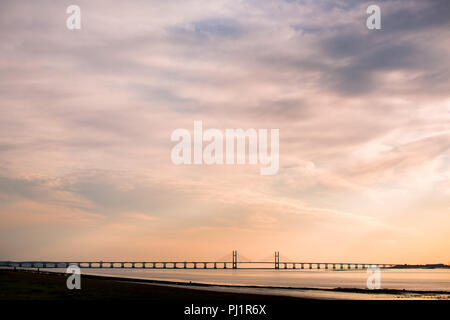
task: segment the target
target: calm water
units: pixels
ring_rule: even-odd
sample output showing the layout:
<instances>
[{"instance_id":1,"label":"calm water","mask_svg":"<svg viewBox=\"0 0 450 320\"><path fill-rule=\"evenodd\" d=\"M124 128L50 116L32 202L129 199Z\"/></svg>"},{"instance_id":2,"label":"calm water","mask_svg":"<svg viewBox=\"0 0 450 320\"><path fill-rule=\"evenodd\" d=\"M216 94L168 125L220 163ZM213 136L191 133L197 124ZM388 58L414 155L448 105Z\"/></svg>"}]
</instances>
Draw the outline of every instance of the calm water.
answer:
<instances>
[{"instance_id":1,"label":"calm water","mask_svg":"<svg viewBox=\"0 0 450 320\"><path fill-rule=\"evenodd\" d=\"M341 271L311 270L229 270L210 270L171 270L113 269L88 269L81 269L82 274L105 275L126 277L142 279L165 280L174 281L234 285L247 285L303 288L334 288L338 287L366 289L366 282L369 275L365 270ZM399 289L429 291L450 291L450 269L444 269L381 269L381 289ZM48 269L56 271L64 272L64 269Z\"/></svg>"}]
</instances>

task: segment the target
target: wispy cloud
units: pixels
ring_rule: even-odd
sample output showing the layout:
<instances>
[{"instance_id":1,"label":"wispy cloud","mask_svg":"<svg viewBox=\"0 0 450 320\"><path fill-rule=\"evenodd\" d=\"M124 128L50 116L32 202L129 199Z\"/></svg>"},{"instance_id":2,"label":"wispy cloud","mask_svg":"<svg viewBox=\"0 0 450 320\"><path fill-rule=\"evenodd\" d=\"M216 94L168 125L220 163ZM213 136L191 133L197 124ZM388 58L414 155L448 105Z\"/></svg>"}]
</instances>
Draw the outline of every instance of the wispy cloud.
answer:
<instances>
[{"instance_id":1,"label":"wispy cloud","mask_svg":"<svg viewBox=\"0 0 450 320\"><path fill-rule=\"evenodd\" d=\"M120 247L118 255L126 254L125 247L140 243L133 255L169 253L178 256L184 246L197 244L200 255L212 253L218 246L226 251L240 245L263 256L263 249L278 245L295 254L296 249L318 258L323 254L340 254L349 257L364 257L363 247L355 248L354 241L370 241L372 246L390 244L391 253L402 249L419 234L429 234L421 247L424 252L437 245L435 239L449 237L439 231L431 236L432 222L425 225L420 217L432 209L434 216L447 219L449 167L450 73L450 7L447 1L378 1L382 9L382 30L372 32L365 27L367 1L193 1L147 2L77 1L82 10L82 30L69 32L65 26L67 1L2 1L0 5L0 163L0 202L2 237L1 251L5 258L26 258L31 254L64 255L63 247L79 252L92 240L88 254L95 256L96 250L114 255L111 245ZM190 129L196 119L202 119L205 127L224 128L280 128L280 173L274 177L261 177L253 166L174 166L170 161L170 132L179 127ZM341 249L333 251L328 248L329 241L346 232ZM30 249L26 252L14 241L21 237ZM318 250L309 250L302 244L307 238ZM412 262L416 257L406 253L401 259ZM424 253L418 257L439 260ZM119 240L118 230L127 235ZM208 245L200 242L210 238ZM408 217L406 226L401 219Z\"/></svg>"}]
</instances>

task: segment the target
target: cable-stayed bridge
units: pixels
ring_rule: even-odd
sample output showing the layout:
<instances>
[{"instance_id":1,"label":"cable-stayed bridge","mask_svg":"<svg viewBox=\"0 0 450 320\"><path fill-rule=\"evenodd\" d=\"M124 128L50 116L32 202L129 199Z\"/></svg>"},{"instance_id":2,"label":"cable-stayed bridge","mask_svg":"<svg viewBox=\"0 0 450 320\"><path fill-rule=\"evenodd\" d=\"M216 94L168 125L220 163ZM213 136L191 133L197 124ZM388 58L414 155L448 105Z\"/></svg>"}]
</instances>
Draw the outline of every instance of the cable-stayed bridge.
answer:
<instances>
[{"instance_id":1,"label":"cable-stayed bridge","mask_svg":"<svg viewBox=\"0 0 450 320\"><path fill-rule=\"evenodd\" d=\"M231 261L225 261L225 259L219 259L219 261L121 261L66 261L62 262L50 261L0 261L0 267L37 268L66 268L71 265L77 266L80 268L100 268L104 269L108 268L119 269L271 269L275 270L286 269L309 269L344 270L353 270L364 269L373 266L381 268L388 268L396 266L398 264L372 263L331 262L286 261L288 260L280 261L280 253L276 251L272 261L253 261L241 256L239 260L237 250L233 251Z\"/></svg>"}]
</instances>

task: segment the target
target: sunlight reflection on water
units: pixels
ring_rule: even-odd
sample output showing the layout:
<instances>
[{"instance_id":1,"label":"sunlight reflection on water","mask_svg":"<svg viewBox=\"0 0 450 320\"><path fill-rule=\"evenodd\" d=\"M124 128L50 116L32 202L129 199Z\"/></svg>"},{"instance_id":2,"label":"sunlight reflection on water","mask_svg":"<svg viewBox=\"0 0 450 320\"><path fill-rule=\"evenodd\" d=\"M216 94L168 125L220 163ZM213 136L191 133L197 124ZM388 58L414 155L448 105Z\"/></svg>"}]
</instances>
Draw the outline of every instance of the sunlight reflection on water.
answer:
<instances>
[{"instance_id":1,"label":"sunlight reflection on water","mask_svg":"<svg viewBox=\"0 0 450 320\"><path fill-rule=\"evenodd\" d=\"M202 283L215 284L240 285L273 286L304 288L334 288L338 287L366 289L366 282L368 275L365 270L342 271L308 270L301 271L297 270L223 270L219 269L215 270L187 270L179 269L175 270L133 269L92 269L82 268L82 274L103 275L117 276L144 279ZM450 291L450 269L382 269L381 274L381 289L399 289L429 291ZM65 269L48 269L64 273Z\"/></svg>"}]
</instances>

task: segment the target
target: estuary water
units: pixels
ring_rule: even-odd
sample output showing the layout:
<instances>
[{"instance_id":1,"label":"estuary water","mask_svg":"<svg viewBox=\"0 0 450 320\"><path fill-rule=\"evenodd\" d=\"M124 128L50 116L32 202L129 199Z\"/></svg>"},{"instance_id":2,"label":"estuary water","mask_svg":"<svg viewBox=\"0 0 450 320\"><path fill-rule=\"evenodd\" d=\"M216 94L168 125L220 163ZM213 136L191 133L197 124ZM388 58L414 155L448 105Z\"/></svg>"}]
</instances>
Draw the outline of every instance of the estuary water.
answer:
<instances>
[{"instance_id":1,"label":"estuary water","mask_svg":"<svg viewBox=\"0 0 450 320\"><path fill-rule=\"evenodd\" d=\"M446 294L434 295L420 295L414 294L404 297L382 294L370 295L362 293L355 293L313 290L308 290L307 288L321 289L348 288L366 289L367 280L370 275L366 270L337 271L323 270L250 270L240 269L236 270L210 269L205 270L199 269L191 270L175 269L94 269L82 268L80 273L95 275L140 279L145 279L191 283L210 284L215 286L209 287L199 287L199 289L221 291L259 293L330 299L336 298L363 299L431 298L450 299L450 269L381 269L381 289L392 289L422 291L446 291ZM48 271L65 272L65 269L48 269ZM239 286L257 286L261 288L243 288ZM232 286L234 287L223 287L223 285Z\"/></svg>"}]
</instances>

